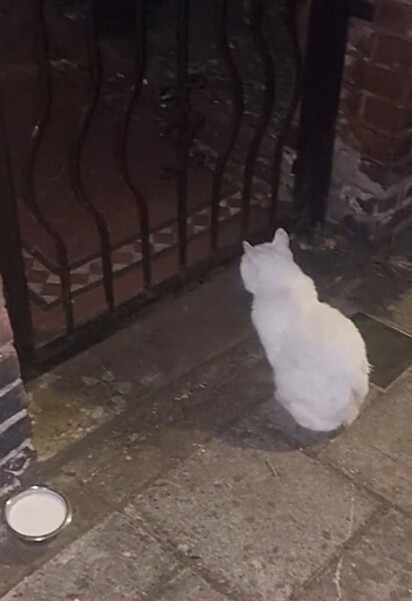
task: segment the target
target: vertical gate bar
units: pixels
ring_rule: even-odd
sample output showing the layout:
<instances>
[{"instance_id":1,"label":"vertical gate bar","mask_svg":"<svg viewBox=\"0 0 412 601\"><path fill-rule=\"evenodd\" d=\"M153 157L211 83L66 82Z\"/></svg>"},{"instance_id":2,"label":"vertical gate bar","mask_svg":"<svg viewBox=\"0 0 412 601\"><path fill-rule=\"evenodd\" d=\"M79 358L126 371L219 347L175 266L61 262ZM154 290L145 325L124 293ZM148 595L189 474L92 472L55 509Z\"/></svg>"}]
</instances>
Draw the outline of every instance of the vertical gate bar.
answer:
<instances>
[{"instance_id":1,"label":"vertical gate bar","mask_svg":"<svg viewBox=\"0 0 412 601\"><path fill-rule=\"evenodd\" d=\"M297 213L312 226L325 221L328 195L330 186L334 141L347 41L347 36L353 0L312 0L308 31L308 40L304 70L303 92L301 112L301 120L298 143L298 155L295 167L295 176L294 204Z\"/></svg>"},{"instance_id":2,"label":"vertical gate bar","mask_svg":"<svg viewBox=\"0 0 412 601\"><path fill-rule=\"evenodd\" d=\"M83 108L79 124L79 130L78 135L73 144L69 158L69 167L71 184L75 197L80 204L88 212L95 224L99 236L100 248L100 253L103 269L103 280L106 302L110 311L114 310L114 293L113 270L111 255L111 247L109 230L103 213L96 207L87 194L83 185L81 170L81 160L85 142L100 99L102 73L99 31L97 21L97 0L88 0L88 13L87 17L88 25L87 45L88 51L89 84L90 88L88 100Z\"/></svg>"},{"instance_id":3,"label":"vertical gate bar","mask_svg":"<svg viewBox=\"0 0 412 601\"><path fill-rule=\"evenodd\" d=\"M4 110L2 94L0 92L0 195L1 201L0 224L0 270L4 284L4 292L10 317L12 323L16 347L22 362L30 361L33 354L33 327L29 301L29 292L25 273L25 269L20 232L17 203L11 172L11 166L7 140L7 135L4 117Z\"/></svg>"},{"instance_id":4,"label":"vertical gate bar","mask_svg":"<svg viewBox=\"0 0 412 601\"><path fill-rule=\"evenodd\" d=\"M38 204L35 191L35 171L38 155L50 118L52 102L52 92L49 59L49 43L44 12L45 0L36 0L34 8L35 12L35 27L37 62L37 66L40 85L40 97L41 105L38 117L32 132L31 143L27 168L26 183L26 188L23 194L22 199L31 212L35 219L50 238L54 244L59 265L61 288L61 295L67 334L71 334L74 328L70 268L66 246L61 236L49 221Z\"/></svg>"},{"instance_id":5,"label":"vertical gate bar","mask_svg":"<svg viewBox=\"0 0 412 601\"><path fill-rule=\"evenodd\" d=\"M142 258L143 279L145 288L150 288L151 282L151 265L149 212L146 200L131 177L127 155L128 144L131 120L136 103L140 95L146 66L146 36L147 34L145 12L145 0L135 0L136 17L135 36L135 72L134 79L126 105L120 130L119 149L119 170L124 181L134 199L139 214L140 224L140 231Z\"/></svg>"},{"instance_id":6,"label":"vertical gate bar","mask_svg":"<svg viewBox=\"0 0 412 601\"><path fill-rule=\"evenodd\" d=\"M221 199L221 192L223 177L227 162L238 137L244 112L244 95L242 83L239 73L230 51L227 28L228 12L228 0L216 0L215 7L216 25L215 23L217 44L228 71L232 87L232 101L233 109L226 146L225 146L217 159L212 186L211 205L210 242L211 251L216 252L219 242L219 207Z\"/></svg>"},{"instance_id":7,"label":"vertical gate bar","mask_svg":"<svg viewBox=\"0 0 412 601\"><path fill-rule=\"evenodd\" d=\"M245 163L243 180L242 203L241 226L241 236L246 237L248 229L250 216L251 195L254 172L256 165L257 158L262 139L269 124L272 114L275 97L275 68L272 57L263 33L262 24L264 9L264 5L263 0L251 0L250 27L253 41L258 54L261 59L264 71L265 89L261 110L261 114L256 126L255 131L249 146Z\"/></svg>"},{"instance_id":8,"label":"vertical gate bar","mask_svg":"<svg viewBox=\"0 0 412 601\"><path fill-rule=\"evenodd\" d=\"M178 219L178 257L180 269L186 265L187 257L187 225L188 203L188 171L189 149L189 113L190 109L189 96L188 68L189 56L189 34L190 0L177 0L176 33L176 96L175 100L177 123L176 164L176 176Z\"/></svg>"},{"instance_id":9,"label":"vertical gate bar","mask_svg":"<svg viewBox=\"0 0 412 601\"><path fill-rule=\"evenodd\" d=\"M293 90L287 112L282 120L279 131L274 153L273 162L271 186L271 222L273 225L273 233L277 226L276 222L278 201L278 194L280 182L282 158L285 145L292 122L297 109L301 91L302 59L298 33L297 20L297 0L290 0L286 3L283 15L284 24L289 34L295 68L295 73Z\"/></svg>"}]
</instances>

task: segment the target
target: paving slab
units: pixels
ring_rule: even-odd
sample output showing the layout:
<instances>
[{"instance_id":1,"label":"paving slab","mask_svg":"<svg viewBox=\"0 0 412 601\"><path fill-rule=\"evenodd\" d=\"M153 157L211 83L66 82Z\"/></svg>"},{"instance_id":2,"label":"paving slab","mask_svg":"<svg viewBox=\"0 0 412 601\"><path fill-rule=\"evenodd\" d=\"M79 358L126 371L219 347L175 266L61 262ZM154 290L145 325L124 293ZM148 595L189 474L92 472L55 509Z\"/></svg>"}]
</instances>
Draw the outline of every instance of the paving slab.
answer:
<instances>
[{"instance_id":1,"label":"paving slab","mask_svg":"<svg viewBox=\"0 0 412 601\"><path fill-rule=\"evenodd\" d=\"M138 407L147 397L213 357L230 348L246 337L251 331L248 299L242 288L237 267L220 273L216 277L193 290L142 312L137 320L127 328L34 381L30 385L34 441L40 461L48 459L78 440L125 409L127 405Z\"/></svg>"},{"instance_id":2,"label":"paving slab","mask_svg":"<svg viewBox=\"0 0 412 601\"><path fill-rule=\"evenodd\" d=\"M359 484L367 486L393 503L408 511L412 511L412 438L410 428L412 421L412 370L410 370L383 395L379 397L351 427L333 442L319 449L318 455L320 459L336 467Z\"/></svg>"},{"instance_id":3,"label":"paving slab","mask_svg":"<svg viewBox=\"0 0 412 601\"><path fill-rule=\"evenodd\" d=\"M409 230L394 238L391 244L382 244L377 248L373 248L356 238L352 239L326 226L323 235L314 245L305 246L297 251L298 262L311 277L317 282L321 296L348 314L362 310L381 319L405 332L412 334L412 290L411 286L412 260L411 234Z\"/></svg>"},{"instance_id":4,"label":"paving slab","mask_svg":"<svg viewBox=\"0 0 412 601\"><path fill-rule=\"evenodd\" d=\"M157 598L157 601L228 601L227 597L215 590L204 580L198 575L193 573L189 569L185 569L164 588Z\"/></svg>"},{"instance_id":5,"label":"paving slab","mask_svg":"<svg viewBox=\"0 0 412 601\"><path fill-rule=\"evenodd\" d=\"M66 494L74 508L74 519L71 526L50 544L27 547L12 537L3 537L0 546L0 594L6 591L34 568L38 567L86 531L92 528L110 511L123 508L133 496L195 452L250 410L255 409L272 391L270 372L256 340L249 340L236 346L219 359L201 366L152 398L150 403L135 412L131 411L83 440L73 458L73 448L67 457L62 456L44 470L40 464L38 471L29 475L26 484L43 481Z\"/></svg>"},{"instance_id":6,"label":"paving slab","mask_svg":"<svg viewBox=\"0 0 412 601\"><path fill-rule=\"evenodd\" d=\"M130 523L128 519L119 514L113 514L62 552L36 572L27 578L3 597L3 601L43 601L47 600L60 601L139 601L169 580L178 566L177 562L161 548L159 544L139 525Z\"/></svg>"},{"instance_id":7,"label":"paving slab","mask_svg":"<svg viewBox=\"0 0 412 601\"><path fill-rule=\"evenodd\" d=\"M89 385L87 375L84 377L65 374L63 366L56 372L48 373L29 385L28 389L30 398L29 410L32 420L33 443L36 449L39 461L45 461L71 444L76 443L89 433L125 410L127 406L127 400L123 394L119 394L111 382L106 382L101 378L105 375L102 371L99 378L94 377Z\"/></svg>"},{"instance_id":8,"label":"paving slab","mask_svg":"<svg viewBox=\"0 0 412 601\"><path fill-rule=\"evenodd\" d=\"M280 439L277 431L257 418L250 417L239 426L186 461L169 476L161 479L138 497L125 510L132 519L143 519L158 535L167 539L177 549L182 550L210 574L214 581L223 585L229 593L244 599L272 601L283 601L317 569L333 555L339 547L377 508L375 500L362 493L335 472L297 451L293 451Z\"/></svg>"},{"instance_id":9,"label":"paving slab","mask_svg":"<svg viewBox=\"0 0 412 601\"><path fill-rule=\"evenodd\" d=\"M369 361L372 366L371 381L376 385L382 388L386 388L408 368L412 363L412 337L401 332L367 315L360 313L353 316L353 320L365 339L368 352Z\"/></svg>"},{"instance_id":10,"label":"paving slab","mask_svg":"<svg viewBox=\"0 0 412 601\"><path fill-rule=\"evenodd\" d=\"M412 289L411 285L412 267L412 256L411 235L409 231L406 236L407 252L399 255L386 252L377 265L370 257L361 258L365 266L365 274L352 294L352 299L357 306L405 332L412 335Z\"/></svg>"},{"instance_id":11,"label":"paving slab","mask_svg":"<svg viewBox=\"0 0 412 601\"><path fill-rule=\"evenodd\" d=\"M99 380L105 371L111 373L118 382L131 382L134 386L129 400L136 403L142 395L158 390L169 382L179 377L210 358L229 348L241 340L251 331L249 313L249 302L241 284L238 266L218 274L210 280L192 290L143 310L136 319L125 329L59 367L57 373L62 369L65 376L72 374L80 378L97 376Z\"/></svg>"},{"instance_id":12,"label":"paving slab","mask_svg":"<svg viewBox=\"0 0 412 601\"><path fill-rule=\"evenodd\" d=\"M408 333L412 336L412 290L410 289L400 294L399 296L388 304L384 311L381 312L381 317L397 327L401 330Z\"/></svg>"},{"instance_id":13,"label":"paving slab","mask_svg":"<svg viewBox=\"0 0 412 601\"><path fill-rule=\"evenodd\" d=\"M354 601L410 601L412 594L412 519L408 518L396 511L391 510L377 522L372 524L353 546L343 552L324 575L314 581L309 590L302 592L298 597L298 601L321 601L325 600Z\"/></svg>"},{"instance_id":14,"label":"paving slab","mask_svg":"<svg viewBox=\"0 0 412 601\"><path fill-rule=\"evenodd\" d=\"M153 396L150 403L139 411L131 412L106 428L91 440L85 439L79 449L77 456L57 465L49 474L49 480L54 486L54 478L80 487L85 484L100 498L113 508L121 508L140 491L161 475L173 468L249 411L258 407L273 390L258 342L249 340L236 346L220 358L198 368L166 389Z\"/></svg>"}]
</instances>

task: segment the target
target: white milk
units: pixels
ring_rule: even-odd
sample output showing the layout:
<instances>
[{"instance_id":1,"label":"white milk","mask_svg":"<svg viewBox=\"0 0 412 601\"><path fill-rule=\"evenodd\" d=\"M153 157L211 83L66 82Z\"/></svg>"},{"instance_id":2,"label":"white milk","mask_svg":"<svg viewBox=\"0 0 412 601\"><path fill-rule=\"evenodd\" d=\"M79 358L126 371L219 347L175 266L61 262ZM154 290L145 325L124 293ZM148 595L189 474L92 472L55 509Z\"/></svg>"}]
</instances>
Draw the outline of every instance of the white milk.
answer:
<instances>
[{"instance_id":1,"label":"white milk","mask_svg":"<svg viewBox=\"0 0 412 601\"><path fill-rule=\"evenodd\" d=\"M16 500L14 504L9 509L7 517L10 527L23 536L40 537L45 536L55 531L64 523L67 513L67 508L63 499L52 492L37 490L39 491L29 491Z\"/></svg>"}]
</instances>

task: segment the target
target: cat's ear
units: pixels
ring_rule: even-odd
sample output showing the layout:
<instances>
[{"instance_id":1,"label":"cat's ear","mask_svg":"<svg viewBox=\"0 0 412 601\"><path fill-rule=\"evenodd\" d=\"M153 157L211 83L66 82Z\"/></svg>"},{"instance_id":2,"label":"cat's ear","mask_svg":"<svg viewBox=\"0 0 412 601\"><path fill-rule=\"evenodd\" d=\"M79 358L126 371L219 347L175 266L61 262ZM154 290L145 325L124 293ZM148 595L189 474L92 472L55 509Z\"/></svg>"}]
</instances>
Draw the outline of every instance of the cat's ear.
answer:
<instances>
[{"instance_id":1,"label":"cat's ear","mask_svg":"<svg viewBox=\"0 0 412 601\"><path fill-rule=\"evenodd\" d=\"M284 229L280 228L276 230L274 238L272 243L275 244L284 246L289 247L289 243L290 243L288 234L287 233Z\"/></svg>"},{"instance_id":2,"label":"cat's ear","mask_svg":"<svg viewBox=\"0 0 412 601\"><path fill-rule=\"evenodd\" d=\"M253 254L253 247L249 242L245 241L243 243L243 247L244 253L245 255L249 255Z\"/></svg>"}]
</instances>

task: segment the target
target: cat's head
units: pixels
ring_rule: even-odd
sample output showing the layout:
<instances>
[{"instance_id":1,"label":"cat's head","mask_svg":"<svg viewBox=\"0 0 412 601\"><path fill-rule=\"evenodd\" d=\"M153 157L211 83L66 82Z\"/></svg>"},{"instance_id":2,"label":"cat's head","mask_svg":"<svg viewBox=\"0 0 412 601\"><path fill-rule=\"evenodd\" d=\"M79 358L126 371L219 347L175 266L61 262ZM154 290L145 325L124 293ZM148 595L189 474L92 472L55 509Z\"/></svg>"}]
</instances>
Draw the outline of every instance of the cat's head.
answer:
<instances>
[{"instance_id":1,"label":"cat's head","mask_svg":"<svg viewBox=\"0 0 412 601\"><path fill-rule=\"evenodd\" d=\"M281 289L289 278L294 274L298 268L294 261L290 245L289 237L285 230L278 228L272 241L255 246L250 245L247 241L243 243L244 253L241 262L240 268L242 280L247 291L255 295L260 291L269 290L274 292L278 289Z\"/></svg>"}]
</instances>

